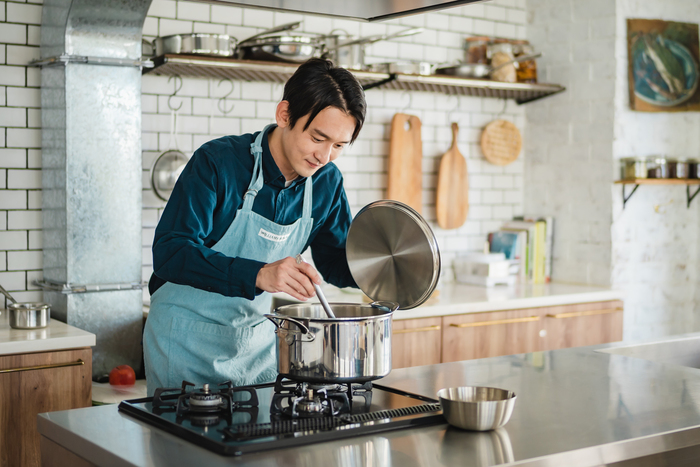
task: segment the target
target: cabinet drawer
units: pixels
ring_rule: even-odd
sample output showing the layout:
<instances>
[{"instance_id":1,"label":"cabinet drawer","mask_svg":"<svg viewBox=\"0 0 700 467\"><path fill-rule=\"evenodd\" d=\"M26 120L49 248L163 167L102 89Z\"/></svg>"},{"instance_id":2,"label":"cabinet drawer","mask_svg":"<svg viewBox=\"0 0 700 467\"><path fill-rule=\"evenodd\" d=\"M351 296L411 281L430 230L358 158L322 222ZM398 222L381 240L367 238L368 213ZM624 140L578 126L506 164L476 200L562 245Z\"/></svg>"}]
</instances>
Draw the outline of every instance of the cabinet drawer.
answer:
<instances>
[{"instance_id":1,"label":"cabinet drawer","mask_svg":"<svg viewBox=\"0 0 700 467\"><path fill-rule=\"evenodd\" d=\"M400 368L433 364L441 362L441 324L442 318L429 318L409 320L401 320L393 321L392 340L392 368Z\"/></svg>"},{"instance_id":2,"label":"cabinet drawer","mask_svg":"<svg viewBox=\"0 0 700 467\"><path fill-rule=\"evenodd\" d=\"M443 362L448 362L537 351L541 349L541 342L540 333L542 326L542 317L533 309L524 309L500 312L476 313L443 317L443 343L442 358Z\"/></svg>"},{"instance_id":3,"label":"cabinet drawer","mask_svg":"<svg viewBox=\"0 0 700 467\"><path fill-rule=\"evenodd\" d=\"M544 344L547 350L600 344L622 340L623 328L623 301L608 301L602 302L586 303L554 307L541 308L546 335Z\"/></svg>"},{"instance_id":4,"label":"cabinet drawer","mask_svg":"<svg viewBox=\"0 0 700 467\"><path fill-rule=\"evenodd\" d=\"M26 354L10 355L0 357L0 466L40 466L39 437L36 426L37 414L47 412L91 406L92 352L90 348L72 350Z\"/></svg>"}]
</instances>

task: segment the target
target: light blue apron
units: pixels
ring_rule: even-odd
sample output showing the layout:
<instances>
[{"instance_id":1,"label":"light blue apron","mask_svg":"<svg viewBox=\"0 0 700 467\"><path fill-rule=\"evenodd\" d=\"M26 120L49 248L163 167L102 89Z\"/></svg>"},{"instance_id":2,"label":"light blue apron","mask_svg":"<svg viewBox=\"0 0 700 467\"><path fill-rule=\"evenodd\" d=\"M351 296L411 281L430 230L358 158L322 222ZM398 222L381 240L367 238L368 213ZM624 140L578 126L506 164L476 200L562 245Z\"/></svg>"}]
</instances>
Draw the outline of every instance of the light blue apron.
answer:
<instances>
[{"instance_id":1,"label":"light blue apron","mask_svg":"<svg viewBox=\"0 0 700 467\"><path fill-rule=\"evenodd\" d=\"M275 348L276 338L274 325L262 315L270 311L271 296L264 292L253 300L237 297L229 297L188 286L166 282L153 294L143 337L144 355L148 394L152 395L157 387L179 387L184 380L200 385L204 383L216 384L230 380L236 387L272 381L277 377ZM301 253L312 230L312 177L306 179L302 218L289 225L279 225L252 211L254 200L263 183L262 154L262 137L272 125L268 125L258 136L251 147L254 163L252 178L242 206L224 235L211 249L232 257L238 257L268 263Z\"/></svg>"}]
</instances>

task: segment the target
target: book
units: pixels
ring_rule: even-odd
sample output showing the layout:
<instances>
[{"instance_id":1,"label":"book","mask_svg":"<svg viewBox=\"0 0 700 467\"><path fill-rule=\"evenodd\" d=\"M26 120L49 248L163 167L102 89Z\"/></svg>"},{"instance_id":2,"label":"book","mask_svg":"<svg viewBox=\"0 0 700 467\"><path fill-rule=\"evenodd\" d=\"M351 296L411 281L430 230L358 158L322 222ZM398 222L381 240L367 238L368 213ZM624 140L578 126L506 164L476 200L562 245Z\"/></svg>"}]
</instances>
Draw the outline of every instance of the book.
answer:
<instances>
[{"instance_id":1,"label":"book","mask_svg":"<svg viewBox=\"0 0 700 467\"><path fill-rule=\"evenodd\" d=\"M502 253L505 255L505 259L511 260L516 259L518 251L518 232L501 231L497 231L489 234L490 253Z\"/></svg>"},{"instance_id":2,"label":"book","mask_svg":"<svg viewBox=\"0 0 700 467\"><path fill-rule=\"evenodd\" d=\"M499 230L504 231L519 232L523 233L524 252L521 261L522 268L521 277L531 281L534 277L534 264L536 237L536 221L531 221L520 220L516 221L508 221Z\"/></svg>"}]
</instances>

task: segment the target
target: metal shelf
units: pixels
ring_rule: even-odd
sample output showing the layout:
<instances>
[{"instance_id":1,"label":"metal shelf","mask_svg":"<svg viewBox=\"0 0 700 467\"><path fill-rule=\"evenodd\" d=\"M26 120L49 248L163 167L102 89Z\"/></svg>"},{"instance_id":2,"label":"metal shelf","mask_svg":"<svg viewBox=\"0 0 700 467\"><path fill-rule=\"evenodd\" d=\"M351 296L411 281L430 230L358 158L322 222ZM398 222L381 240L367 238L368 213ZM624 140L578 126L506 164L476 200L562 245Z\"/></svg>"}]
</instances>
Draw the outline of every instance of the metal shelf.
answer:
<instances>
[{"instance_id":1,"label":"metal shelf","mask_svg":"<svg viewBox=\"0 0 700 467\"><path fill-rule=\"evenodd\" d=\"M449 76L433 75L392 74L351 70L366 89L375 88L411 91L438 92L447 94L508 99L513 99L520 104L529 102L566 90L562 86L551 84L538 84L506 83L482 79L466 79ZM143 68L143 74L152 73L158 75L228 79L248 81L264 81L284 84L297 68L298 64L241 60L236 59L188 55L167 55L153 58L153 68Z\"/></svg>"},{"instance_id":2,"label":"metal shelf","mask_svg":"<svg viewBox=\"0 0 700 467\"><path fill-rule=\"evenodd\" d=\"M689 208L692 201L700 192L700 187L697 188L691 196L690 185L700 185L700 179L628 179L615 181L615 184L622 184L623 209L632 196L640 185L686 185L687 204L687 208ZM626 195L625 190L625 185L635 185L629 195Z\"/></svg>"}]
</instances>

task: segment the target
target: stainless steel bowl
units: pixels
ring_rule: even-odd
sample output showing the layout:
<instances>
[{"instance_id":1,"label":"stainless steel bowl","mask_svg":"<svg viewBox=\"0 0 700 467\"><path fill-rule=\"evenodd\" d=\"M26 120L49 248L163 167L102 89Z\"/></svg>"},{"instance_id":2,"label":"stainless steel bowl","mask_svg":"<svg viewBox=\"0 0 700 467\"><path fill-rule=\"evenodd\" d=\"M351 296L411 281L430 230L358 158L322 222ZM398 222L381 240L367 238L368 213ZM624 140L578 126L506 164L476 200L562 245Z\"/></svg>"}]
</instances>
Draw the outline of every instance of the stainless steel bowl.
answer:
<instances>
[{"instance_id":1,"label":"stainless steel bowl","mask_svg":"<svg viewBox=\"0 0 700 467\"><path fill-rule=\"evenodd\" d=\"M34 329L47 327L50 321L50 305L46 303L14 303L7 306L9 314L9 323L12 328L19 329Z\"/></svg>"},{"instance_id":2,"label":"stainless steel bowl","mask_svg":"<svg viewBox=\"0 0 700 467\"><path fill-rule=\"evenodd\" d=\"M458 387L441 389L437 394L445 417L450 425L466 430L485 431L496 429L506 424L511 417L517 395L512 391L497 388L473 386L475 387Z\"/></svg>"}]
</instances>

